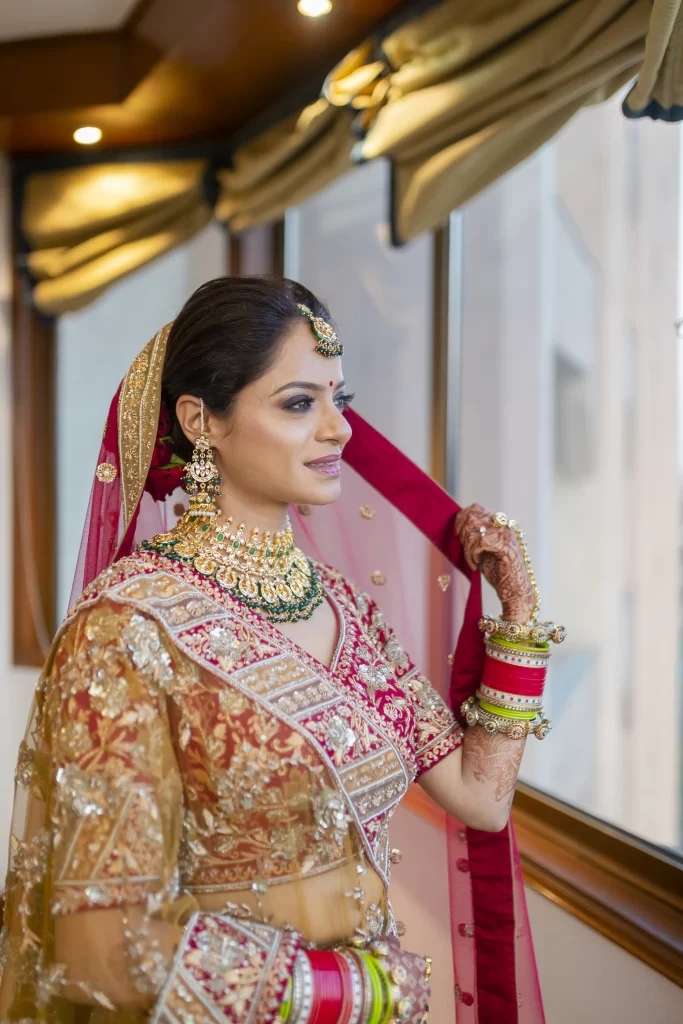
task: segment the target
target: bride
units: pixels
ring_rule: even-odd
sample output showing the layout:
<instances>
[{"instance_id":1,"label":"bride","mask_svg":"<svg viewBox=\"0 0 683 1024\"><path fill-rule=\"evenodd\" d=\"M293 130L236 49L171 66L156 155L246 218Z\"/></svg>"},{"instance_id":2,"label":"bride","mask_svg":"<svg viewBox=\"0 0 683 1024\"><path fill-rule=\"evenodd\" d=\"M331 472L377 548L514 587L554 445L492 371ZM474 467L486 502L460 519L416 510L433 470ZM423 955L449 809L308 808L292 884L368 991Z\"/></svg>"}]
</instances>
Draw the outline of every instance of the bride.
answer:
<instances>
[{"instance_id":1,"label":"bride","mask_svg":"<svg viewBox=\"0 0 683 1024\"><path fill-rule=\"evenodd\" d=\"M430 959L401 948L390 901L388 823L413 780L459 824L458 869L474 922L454 925L478 965L471 993L458 986L464 1021L542 1021L533 983L521 978L523 898L504 921L501 911L512 876L508 817L526 737L548 732L541 700L551 641L563 638L560 629L537 623L538 595L521 533L514 523L474 505L458 513L451 500L358 417L346 412L352 399L343 380L341 346L323 303L301 285L282 279L220 278L202 286L134 361L112 403L102 444L75 584L75 602L61 627L36 693L31 721L20 750L0 958L0 1020L110 1023L124 1021L370 1024L424 1021L428 1010ZM340 498L344 474L358 471L377 492L377 503L393 503L438 544L435 518L442 507L450 533L441 548L468 573L480 569L502 600L501 619L481 619L484 637L455 652L454 676L475 665L459 720L411 660L374 600L355 584L384 583L377 568L355 581L298 548L288 513L295 506L301 534L315 547L317 511ZM167 518L183 485L190 501L173 526ZM363 505L361 515L379 525L383 511ZM501 836L507 848L502 874L496 866ZM341 533L337 524L327 550L338 550ZM356 470L341 468L355 449ZM344 542L354 547L355 517ZM523 1012L517 990L530 992ZM488 871L490 896L480 895ZM519 962L509 975L515 943Z\"/></svg>"}]
</instances>

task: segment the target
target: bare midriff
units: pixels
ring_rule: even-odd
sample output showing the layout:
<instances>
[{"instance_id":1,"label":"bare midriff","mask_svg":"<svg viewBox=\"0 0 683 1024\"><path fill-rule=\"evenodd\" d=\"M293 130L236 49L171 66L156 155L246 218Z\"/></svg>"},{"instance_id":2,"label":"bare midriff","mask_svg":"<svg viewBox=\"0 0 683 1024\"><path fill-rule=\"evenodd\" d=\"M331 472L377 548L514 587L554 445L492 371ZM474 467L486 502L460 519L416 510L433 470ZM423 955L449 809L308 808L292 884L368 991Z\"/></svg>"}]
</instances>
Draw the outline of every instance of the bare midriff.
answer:
<instances>
[{"instance_id":1,"label":"bare midriff","mask_svg":"<svg viewBox=\"0 0 683 1024\"><path fill-rule=\"evenodd\" d=\"M374 904L385 907L384 885L375 871L369 868L359 878L355 865L346 863L314 876L270 886L261 899L260 910L271 925L280 928L288 925L303 934L306 939L317 944L326 945L350 939L363 921L359 902L349 895L359 885L364 891L363 905ZM218 912L225 909L227 903L239 905L244 904L256 912L259 908L259 899L250 888L235 890L193 894L201 910Z\"/></svg>"}]
</instances>

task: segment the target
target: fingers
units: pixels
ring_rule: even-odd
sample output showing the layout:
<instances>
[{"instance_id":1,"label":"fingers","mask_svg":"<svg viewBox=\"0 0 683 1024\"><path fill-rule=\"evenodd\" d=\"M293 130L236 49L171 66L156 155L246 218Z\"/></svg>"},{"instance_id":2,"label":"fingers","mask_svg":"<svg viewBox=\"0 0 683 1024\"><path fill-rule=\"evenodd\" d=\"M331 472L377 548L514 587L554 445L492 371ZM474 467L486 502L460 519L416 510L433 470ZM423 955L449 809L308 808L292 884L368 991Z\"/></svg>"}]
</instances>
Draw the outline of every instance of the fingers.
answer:
<instances>
[{"instance_id":1,"label":"fingers","mask_svg":"<svg viewBox=\"0 0 683 1024\"><path fill-rule=\"evenodd\" d=\"M512 530L508 527L494 527L486 530L485 535L478 532L473 536L469 546L471 555L479 565L482 553L487 552L499 557L508 555L512 558L517 558L517 540Z\"/></svg>"},{"instance_id":2,"label":"fingers","mask_svg":"<svg viewBox=\"0 0 683 1024\"><path fill-rule=\"evenodd\" d=\"M471 521L475 519L492 518L481 505L475 503L467 507L461 509L456 516L455 524L458 534L464 529L468 528Z\"/></svg>"},{"instance_id":3,"label":"fingers","mask_svg":"<svg viewBox=\"0 0 683 1024\"><path fill-rule=\"evenodd\" d=\"M480 504L474 504L463 509L457 514L455 523L459 538L463 547L464 556L468 565L473 571L478 568L478 564L473 557L472 550L475 540L481 536L481 530L486 531L492 524L492 518Z\"/></svg>"},{"instance_id":4,"label":"fingers","mask_svg":"<svg viewBox=\"0 0 683 1024\"><path fill-rule=\"evenodd\" d=\"M503 527L495 524L492 516L480 505L476 504L461 510L456 519L456 528L463 547L464 557L469 567L474 571L482 569L482 556L487 552L496 559L507 557L514 559L519 556L517 539L513 530L507 526Z\"/></svg>"}]
</instances>

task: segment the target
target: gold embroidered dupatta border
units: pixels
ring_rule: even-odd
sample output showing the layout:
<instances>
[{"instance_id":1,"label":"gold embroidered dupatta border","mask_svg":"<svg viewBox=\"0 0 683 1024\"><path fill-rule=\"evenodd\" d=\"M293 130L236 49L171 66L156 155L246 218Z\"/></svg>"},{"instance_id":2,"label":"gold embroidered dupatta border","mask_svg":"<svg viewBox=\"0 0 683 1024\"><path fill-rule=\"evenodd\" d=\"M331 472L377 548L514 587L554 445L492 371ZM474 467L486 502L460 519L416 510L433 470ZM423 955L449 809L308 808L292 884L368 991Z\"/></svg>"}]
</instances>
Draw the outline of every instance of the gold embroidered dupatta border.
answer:
<instances>
[{"instance_id":1,"label":"gold embroidered dupatta border","mask_svg":"<svg viewBox=\"0 0 683 1024\"><path fill-rule=\"evenodd\" d=\"M391 774L384 773L382 782L387 790L396 789L395 797L389 796L364 817L369 821L386 814L399 803L413 779L414 771L394 738L387 734L386 726L376 709L362 706L355 693L341 689L333 674L313 659L303 659L283 634L281 638L268 622L230 598L233 608L211 596L215 585L209 580L199 580L183 566L145 553L122 559L104 573L86 589L60 630L60 635L79 611L104 599L133 608L153 618L179 651L222 682L263 707L267 712L301 736L313 747L344 800L352 822L370 863L383 882L389 908L389 867L387 843L380 861L367 835L361 814L350 785L358 767L384 755L380 751L341 769L335 764L334 750L327 747L306 728L305 720L323 708L350 706L380 736L397 769ZM283 656L298 661L329 687L329 695L323 703L315 702L309 707L302 706L294 716L282 710L276 702L283 694L275 688L270 694L257 693L238 678L255 666L235 671L223 665L211 645L211 631L232 624L243 626L263 639ZM358 786L358 793L365 795L367 787ZM381 783L372 786L381 794ZM390 909L390 927L394 926Z\"/></svg>"},{"instance_id":2,"label":"gold embroidered dupatta border","mask_svg":"<svg viewBox=\"0 0 683 1024\"><path fill-rule=\"evenodd\" d=\"M143 493L158 429L161 399L161 381L168 337L173 326L172 322L162 328L133 361L121 385L118 407L118 436L123 524L121 538L125 537Z\"/></svg>"}]
</instances>

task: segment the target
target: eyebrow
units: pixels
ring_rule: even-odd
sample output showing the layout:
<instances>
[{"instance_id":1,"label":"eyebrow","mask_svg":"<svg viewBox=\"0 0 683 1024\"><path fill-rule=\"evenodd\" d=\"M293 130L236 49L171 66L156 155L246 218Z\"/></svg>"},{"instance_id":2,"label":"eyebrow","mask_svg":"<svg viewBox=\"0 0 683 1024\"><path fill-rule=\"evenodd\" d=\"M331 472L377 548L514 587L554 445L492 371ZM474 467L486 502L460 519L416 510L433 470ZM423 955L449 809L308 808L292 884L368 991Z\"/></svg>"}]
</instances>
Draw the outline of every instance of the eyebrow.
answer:
<instances>
[{"instance_id":1,"label":"eyebrow","mask_svg":"<svg viewBox=\"0 0 683 1024\"><path fill-rule=\"evenodd\" d=\"M297 389L305 389L320 393L323 393L327 391L327 387L310 382L302 381L294 381L284 385L273 393L273 396L277 395L286 390ZM337 390L344 385L345 381L341 380L334 390Z\"/></svg>"}]
</instances>

